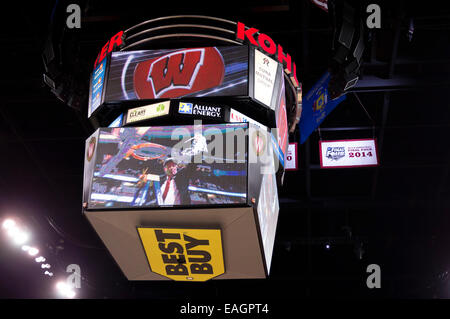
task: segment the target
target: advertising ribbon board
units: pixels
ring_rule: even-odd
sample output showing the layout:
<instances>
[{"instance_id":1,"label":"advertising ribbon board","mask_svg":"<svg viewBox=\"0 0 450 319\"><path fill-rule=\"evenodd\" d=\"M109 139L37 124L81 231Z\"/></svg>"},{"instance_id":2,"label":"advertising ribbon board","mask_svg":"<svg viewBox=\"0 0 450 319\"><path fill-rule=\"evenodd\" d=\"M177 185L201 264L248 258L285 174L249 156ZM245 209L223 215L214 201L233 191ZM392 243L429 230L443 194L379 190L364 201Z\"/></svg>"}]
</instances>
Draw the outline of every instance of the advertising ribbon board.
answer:
<instances>
[{"instance_id":1,"label":"advertising ribbon board","mask_svg":"<svg viewBox=\"0 0 450 319\"><path fill-rule=\"evenodd\" d=\"M356 139L352 140L319 141L320 162L321 168L334 168L357 167L361 167L378 166L379 162L378 159L377 148L375 139Z\"/></svg>"},{"instance_id":2,"label":"advertising ribbon board","mask_svg":"<svg viewBox=\"0 0 450 319\"><path fill-rule=\"evenodd\" d=\"M278 65L277 61L274 60L257 50L255 50L255 60L254 91L255 99L268 106L274 109L275 108L271 104L272 97L275 85L276 76Z\"/></svg>"},{"instance_id":3,"label":"advertising ribbon board","mask_svg":"<svg viewBox=\"0 0 450 319\"><path fill-rule=\"evenodd\" d=\"M105 102L110 104L114 102L188 97L235 96L244 96L248 94L247 84L248 80L248 48L243 46L232 46L230 47L212 47L177 49L161 50L143 50L112 53L107 87L105 93Z\"/></svg>"},{"instance_id":4,"label":"advertising ribbon board","mask_svg":"<svg viewBox=\"0 0 450 319\"><path fill-rule=\"evenodd\" d=\"M128 110L126 121L127 124L131 123L145 120L169 114L170 100L165 102L157 103Z\"/></svg>"},{"instance_id":5,"label":"advertising ribbon board","mask_svg":"<svg viewBox=\"0 0 450 319\"><path fill-rule=\"evenodd\" d=\"M176 281L205 281L225 273L221 233L221 229L186 229L139 227L138 232L148 259L151 270L156 273Z\"/></svg>"},{"instance_id":6,"label":"advertising ribbon board","mask_svg":"<svg viewBox=\"0 0 450 319\"><path fill-rule=\"evenodd\" d=\"M216 105L210 105L207 103L183 102L178 102L177 112L179 115L190 116L194 118L203 118L212 119L223 120L225 111L224 107Z\"/></svg>"}]
</instances>

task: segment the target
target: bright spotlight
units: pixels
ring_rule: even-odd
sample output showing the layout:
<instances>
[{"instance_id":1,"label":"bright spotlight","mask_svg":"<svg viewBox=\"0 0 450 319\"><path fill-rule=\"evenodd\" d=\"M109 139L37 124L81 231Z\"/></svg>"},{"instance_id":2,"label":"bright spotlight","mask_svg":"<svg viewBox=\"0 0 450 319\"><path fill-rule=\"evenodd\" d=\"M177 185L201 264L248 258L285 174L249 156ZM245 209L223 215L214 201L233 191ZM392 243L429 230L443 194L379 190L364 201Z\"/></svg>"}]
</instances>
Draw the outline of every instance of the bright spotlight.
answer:
<instances>
[{"instance_id":1,"label":"bright spotlight","mask_svg":"<svg viewBox=\"0 0 450 319\"><path fill-rule=\"evenodd\" d=\"M67 292L67 297L71 299L75 297L76 293L72 290L71 290Z\"/></svg>"},{"instance_id":2,"label":"bright spotlight","mask_svg":"<svg viewBox=\"0 0 450 319\"><path fill-rule=\"evenodd\" d=\"M35 258L35 261L39 263L44 262L45 262L46 259L42 256Z\"/></svg>"},{"instance_id":3,"label":"bright spotlight","mask_svg":"<svg viewBox=\"0 0 450 319\"><path fill-rule=\"evenodd\" d=\"M6 219L2 224L2 227L7 230L12 228L15 227L16 224L14 220L10 219Z\"/></svg>"},{"instance_id":4,"label":"bright spotlight","mask_svg":"<svg viewBox=\"0 0 450 319\"><path fill-rule=\"evenodd\" d=\"M30 246L26 245L24 245L20 248L24 251L28 251L30 248Z\"/></svg>"},{"instance_id":5,"label":"bright spotlight","mask_svg":"<svg viewBox=\"0 0 450 319\"><path fill-rule=\"evenodd\" d=\"M36 248L32 247L30 247L28 251L28 253L30 256L34 256L38 254L39 252L40 251Z\"/></svg>"},{"instance_id":6,"label":"bright spotlight","mask_svg":"<svg viewBox=\"0 0 450 319\"><path fill-rule=\"evenodd\" d=\"M48 271L45 271L44 274L49 276L52 277L53 275L53 273Z\"/></svg>"},{"instance_id":7,"label":"bright spotlight","mask_svg":"<svg viewBox=\"0 0 450 319\"><path fill-rule=\"evenodd\" d=\"M15 227L11 227L13 228L8 229L7 233L12 239L15 244L20 245L21 245L28 241L29 237L30 236L26 233Z\"/></svg>"},{"instance_id":8,"label":"bright spotlight","mask_svg":"<svg viewBox=\"0 0 450 319\"><path fill-rule=\"evenodd\" d=\"M41 267L43 269L47 269L51 268L51 265L49 264L42 264Z\"/></svg>"},{"instance_id":9,"label":"bright spotlight","mask_svg":"<svg viewBox=\"0 0 450 319\"><path fill-rule=\"evenodd\" d=\"M56 284L56 287L59 293L63 296L67 298L74 298L76 294L72 289L73 288L66 283L61 281Z\"/></svg>"}]
</instances>

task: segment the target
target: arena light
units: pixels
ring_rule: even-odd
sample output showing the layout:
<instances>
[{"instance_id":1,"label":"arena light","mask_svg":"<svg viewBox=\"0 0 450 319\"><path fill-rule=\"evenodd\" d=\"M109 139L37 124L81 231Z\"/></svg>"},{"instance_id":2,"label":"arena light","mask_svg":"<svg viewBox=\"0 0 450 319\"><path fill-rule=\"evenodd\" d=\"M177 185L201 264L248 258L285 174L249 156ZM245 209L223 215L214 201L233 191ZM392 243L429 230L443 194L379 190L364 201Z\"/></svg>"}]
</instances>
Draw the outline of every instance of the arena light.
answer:
<instances>
[{"instance_id":1,"label":"arena light","mask_svg":"<svg viewBox=\"0 0 450 319\"><path fill-rule=\"evenodd\" d=\"M56 287L60 295L64 296L63 297L71 299L75 297L76 294L68 284L62 281L59 281L56 285Z\"/></svg>"},{"instance_id":2,"label":"arena light","mask_svg":"<svg viewBox=\"0 0 450 319\"><path fill-rule=\"evenodd\" d=\"M20 246L21 250L25 252L30 256L35 257L34 259L36 263L42 263L40 268L44 271L43 275L50 277L54 276L53 272L48 271L51 267L50 263L46 263L46 258L41 255L38 256L40 250L31 244L24 244L30 239L30 235L23 227L19 227L18 223L14 220L9 218L4 220L1 224L3 229L9 238L15 243ZM73 290L71 286L64 283L65 282L59 282L57 287L61 295L62 295L66 298L74 298L76 294Z\"/></svg>"},{"instance_id":3,"label":"arena light","mask_svg":"<svg viewBox=\"0 0 450 319\"><path fill-rule=\"evenodd\" d=\"M12 240L15 244L20 245L21 245L27 242L29 238L29 234L21 230L14 226L7 230L7 234Z\"/></svg>"},{"instance_id":4,"label":"arena light","mask_svg":"<svg viewBox=\"0 0 450 319\"><path fill-rule=\"evenodd\" d=\"M10 218L8 218L4 220L2 224L2 228L6 231L7 236L10 237L13 242L18 245L21 245L27 242L29 238L29 234L18 227L16 221Z\"/></svg>"},{"instance_id":5,"label":"arena light","mask_svg":"<svg viewBox=\"0 0 450 319\"><path fill-rule=\"evenodd\" d=\"M34 256L38 254L39 252L40 251L36 248L32 247L28 250L28 254L31 256Z\"/></svg>"},{"instance_id":6,"label":"arena light","mask_svg":"<svg viewBox=\"0 0 450 319\"><path fill-rule=\"evenodd\" d=\"M2 224L2 227L6 230L10 229L14 227L15 227L16 224L14 220L10 219L6 219Z\"/></svg>"}]
</instances>

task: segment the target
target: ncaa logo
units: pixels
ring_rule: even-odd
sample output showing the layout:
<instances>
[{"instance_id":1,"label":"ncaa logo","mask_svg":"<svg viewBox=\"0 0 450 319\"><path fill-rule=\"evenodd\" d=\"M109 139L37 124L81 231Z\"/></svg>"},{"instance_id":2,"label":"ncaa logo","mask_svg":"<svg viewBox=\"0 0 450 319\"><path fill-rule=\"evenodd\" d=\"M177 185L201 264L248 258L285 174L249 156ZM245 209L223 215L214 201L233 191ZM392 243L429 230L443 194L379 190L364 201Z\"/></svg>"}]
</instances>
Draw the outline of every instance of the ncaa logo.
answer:
<instances>
[{"instance_id":1,"label":"ncaa logo","mask_svg":"<svg viewBox=\"0 0 450 319\"><path fill-rule=\"evenodd\" d=\"M219 51L214 47L208 47L204 48L197 48L178 50L137 64L134 74L134 89L136 94L140 99L173 98L179 97L212 88L222 84L225 72L224 61Z\"/></svg>"},{"instance_id":2,"label":"ncaa logo","mask_svg":"<svg viewBox=\"0 0 450 319\"><path fill-rule=\"evenodd\" d=\"M193 105L192 103L188 103L180 102L179 105L179 113L186 114L192 114Z\"/></svg>"}]
</instances>

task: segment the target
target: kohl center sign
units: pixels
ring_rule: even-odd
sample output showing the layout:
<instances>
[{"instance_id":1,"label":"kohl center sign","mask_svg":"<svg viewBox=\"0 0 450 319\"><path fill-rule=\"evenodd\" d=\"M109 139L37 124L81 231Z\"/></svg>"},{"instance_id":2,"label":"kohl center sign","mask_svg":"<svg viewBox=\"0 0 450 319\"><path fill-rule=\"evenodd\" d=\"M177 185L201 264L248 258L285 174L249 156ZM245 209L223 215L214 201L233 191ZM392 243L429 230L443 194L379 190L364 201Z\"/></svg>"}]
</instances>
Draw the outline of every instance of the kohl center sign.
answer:
<instances>
[{"instance_id":1,"label":"kohl center sign","mask_svg":"<svg viewBox=\"0 0 450 319\"><path fill-rule=\"evenodd\" d=\"M376 140L374 139L356 139L352 140L319 141L320 162L321 168L334 168L357 167L364 167L377 166L379 165Z\"/></svg>"}]
</instances>

